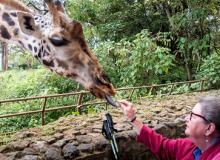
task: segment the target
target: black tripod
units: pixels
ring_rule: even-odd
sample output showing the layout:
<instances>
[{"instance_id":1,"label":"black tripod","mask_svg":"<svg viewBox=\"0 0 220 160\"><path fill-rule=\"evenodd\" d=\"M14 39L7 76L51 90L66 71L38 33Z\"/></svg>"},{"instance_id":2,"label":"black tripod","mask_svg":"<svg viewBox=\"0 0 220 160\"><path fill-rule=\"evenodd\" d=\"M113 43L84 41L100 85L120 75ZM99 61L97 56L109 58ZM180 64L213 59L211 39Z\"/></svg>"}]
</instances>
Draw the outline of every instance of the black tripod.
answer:
<instances>
[{"instance_id":1,"label":"black tripod","mask_svg":"<svg viewBox=\"0 0 220 160\"><path fill-rule=\"evenodd\" d=\"M116 132L118 131L114 128L113 124L114 126L113 122L112 117L108 112L106 115L106 120L103 121L102 132L102 133L109 142L111 145L112 149L115 159L115 160L119 160L119 152L116 140L114 135L114 131Z\"/></svg>"}]
</instances>

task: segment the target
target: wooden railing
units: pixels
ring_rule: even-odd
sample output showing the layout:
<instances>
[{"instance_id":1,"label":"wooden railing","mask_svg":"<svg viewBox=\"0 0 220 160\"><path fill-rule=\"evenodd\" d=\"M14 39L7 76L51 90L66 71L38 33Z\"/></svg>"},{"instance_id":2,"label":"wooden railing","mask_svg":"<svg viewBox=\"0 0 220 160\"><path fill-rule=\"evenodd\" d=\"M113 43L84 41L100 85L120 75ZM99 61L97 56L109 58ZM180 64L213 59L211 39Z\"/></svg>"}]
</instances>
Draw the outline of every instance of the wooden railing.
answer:
<instances>
[{"instance_id":1,"label":"wooden railing","mask_svg":"<svg viewBox=\"0 0 220 160\"><path fill-rule=\"evenodd\" d=\"M41 113L42 123L42 125L45 125L45 113L48 112L60 110L67 109L75 108L80 111L83 107L86 107L90 105L102 104L106 104L105 105L107 109L107 102L102 100L101 100L94 102L83 102L83 99L86 94L91 94L87 91L84 91L80 92L76 92L72 93L60 94L44 96L30 97L26 98L10 99L4 100L0 100L0 106L1 108L1 104L10 103L16 103L33 100L43 100L42 106L40 110L36 110L24 112L17 113L11 114L0 115L0 118L6 118L24 115L37 114ZM195 91L203 91L203 87L205 82L207 82L207 80L196 80L194 81L179 82L164 84L152 85L135 87L121 88L117 89L117 92L125 91L129 91L130 95L129 94L128 99L132 99L131 98L135 90L144 89L148 91L150 93L152 93L155 88L161 87L172 86L167 94L172 94L172 89L173 91L174 86L188 84L189 88L193 83L199 83L200 85L200 89ZM45 107L47 106L48 99L52 98L69 97L71 96L78 96L78 97L76 102L78 103L72 105L57 107L49 108Z\"/></svg>"}]
</instances>

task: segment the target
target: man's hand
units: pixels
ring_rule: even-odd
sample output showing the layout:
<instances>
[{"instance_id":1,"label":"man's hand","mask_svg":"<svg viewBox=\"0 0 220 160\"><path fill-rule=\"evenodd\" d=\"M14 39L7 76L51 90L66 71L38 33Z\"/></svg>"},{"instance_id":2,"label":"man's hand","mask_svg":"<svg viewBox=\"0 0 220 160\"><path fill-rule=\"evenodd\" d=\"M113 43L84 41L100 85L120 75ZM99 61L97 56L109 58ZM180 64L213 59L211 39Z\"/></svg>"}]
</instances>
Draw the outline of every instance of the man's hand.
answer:
<instances>
[{"instance_id":1,"label":"man's hand","mask_svg":"<svg viewBox=\"0 0 220 160\"><path fill-rule=\"evenodd\" d=\"M136 119L136 114L137 110L136 109L132 103L126 100L120 100L118 101L117 101L120 105L122 109L124 114L129 121L133 123L132 124L137 134L139 135L143 126L143 123L140 121Z\"/></svg>"},{"instance_id":2,"label":"man's hand","mask_svg":"<svg viewBox=\"0 0 220 160\"><path fill-rule=\"evenodd\" d=\"M126 116L129 121L133 120L137 111L133 104L131 102L124 100L120 100L117 102L119 102L125 116Z\"/></svg>"}]
</instances>

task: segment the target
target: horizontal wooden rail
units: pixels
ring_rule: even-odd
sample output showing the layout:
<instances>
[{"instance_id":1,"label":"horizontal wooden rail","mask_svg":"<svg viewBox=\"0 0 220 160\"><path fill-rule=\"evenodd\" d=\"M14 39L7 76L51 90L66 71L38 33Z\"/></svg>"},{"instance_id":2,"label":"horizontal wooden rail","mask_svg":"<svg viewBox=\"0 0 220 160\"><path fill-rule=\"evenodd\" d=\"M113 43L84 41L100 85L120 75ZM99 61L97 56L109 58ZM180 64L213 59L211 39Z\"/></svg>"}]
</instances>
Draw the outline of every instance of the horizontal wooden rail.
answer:
<instances>
[{"instance_id":1,"label":"horizontal wooden rail","mask_svg":"<svg viewBox=\"0 0 220 160\"><path fill-rule=\"evenodd\" d=\"M38 110L24 112L16 113L12 114L0 115L0 118L6 118L18 116L34 114L38 114L41 113L42 115L42 125L45 125L45 113L47 112L61 110L75 108L80 111L83 107L86 107L90 105L102 104L106 104L106 109L107 107L107 102L105 101L101 101L89 103L83 103L83 101L84 95L89 94L91 94L87 91L83 91L81 92L77 92L61 94L50 95L44 96L30 97L24 98L10 99L4 100L0 100L0 105L6 103L15 103L33 100L44 100L43 102L42 109ZM198 91L203 91L204 82L208 80L194 80L196 81L177 82L173 83L161 84L154 84L152 85L135 87L121 88L116 89L117 92L124 91L131 91L130 96L129 94L129 99L131 98L135 90L142 89L149 89L150 94L153 90L154 89L158 87L171 86L171 88L169 92L167 93L169 96L172 92L174 86L185 84L188 84L188 86L191 86L191 84L196 83L200 83L200 90ZM76 103L77 104L71 105L58 107L48 108L46 110L46 104L47 106L48 99L52 98L69 97L71 96L78 96Z\"/></svg>"}]
</instances>

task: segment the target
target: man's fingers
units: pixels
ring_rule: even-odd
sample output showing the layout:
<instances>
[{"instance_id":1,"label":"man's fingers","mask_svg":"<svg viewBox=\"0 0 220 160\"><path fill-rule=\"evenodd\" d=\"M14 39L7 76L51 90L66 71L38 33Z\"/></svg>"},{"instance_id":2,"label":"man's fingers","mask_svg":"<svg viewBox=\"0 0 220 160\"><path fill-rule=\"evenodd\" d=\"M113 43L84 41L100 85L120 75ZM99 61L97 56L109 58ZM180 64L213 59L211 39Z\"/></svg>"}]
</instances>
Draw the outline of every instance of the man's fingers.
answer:
<instances>
[{"instance_id":1,"label":"man's fingers","mask_svg":"<svg viewBox=\"0 0 220 160\"><path fill-rule=\"evenodd\" d=\"M121 103L119 102L120 105L123 110L125 110L129 107L123 103Z\"/></svg>"},{"instance_id":2,"label":"man's fingers","mask_svg":"<svg viewBox=\"0 0 220 160\"><path fill-rule=\"evenodd\" d=\"M120 101L116 101L119 102L121 104L123 104L125 106L132 106L132 103L126 100L118 100Z\"/></svg>"}]
</instances>

